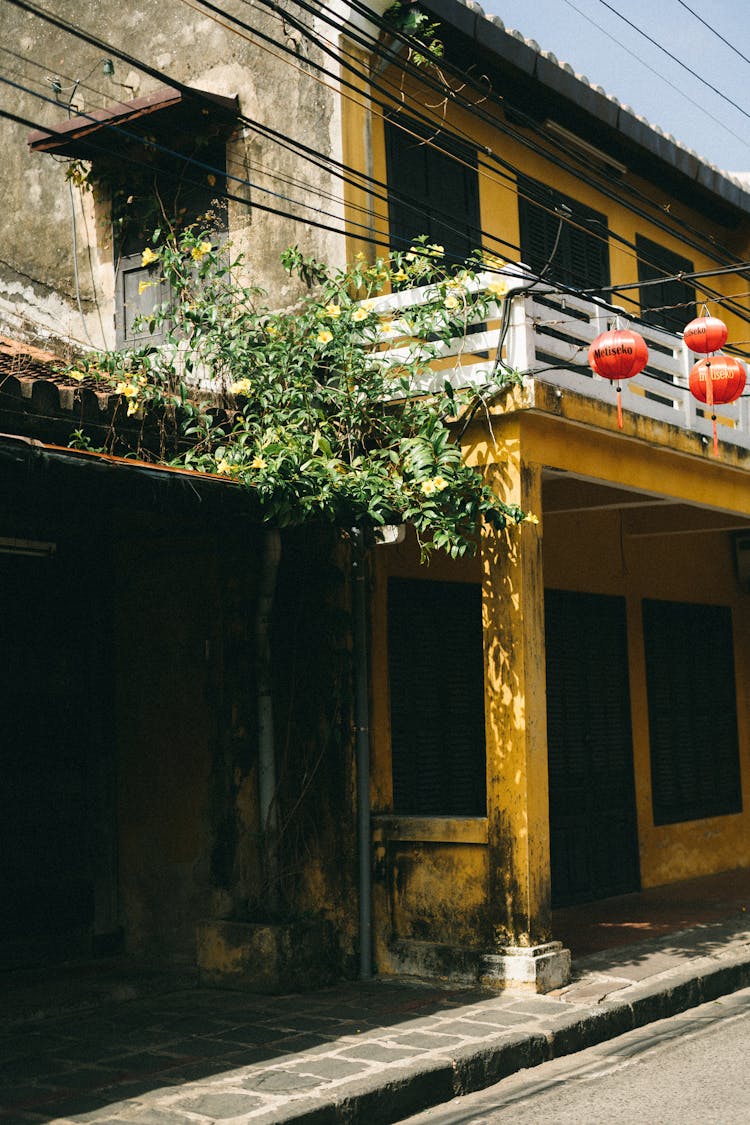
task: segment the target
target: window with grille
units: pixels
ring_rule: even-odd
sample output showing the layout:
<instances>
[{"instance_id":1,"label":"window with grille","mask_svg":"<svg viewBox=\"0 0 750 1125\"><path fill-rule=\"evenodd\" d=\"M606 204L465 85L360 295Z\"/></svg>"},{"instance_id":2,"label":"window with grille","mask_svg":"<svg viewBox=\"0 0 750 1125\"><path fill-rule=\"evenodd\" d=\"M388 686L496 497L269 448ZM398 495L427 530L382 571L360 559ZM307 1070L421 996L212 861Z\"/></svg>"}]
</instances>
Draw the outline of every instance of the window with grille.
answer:
<instances>
[{"instance_id":1,"label":"window with grille","mask_svg":"<svg viewBox=\"0 0 750 1125\"><path fill-rule=\"evenodd\" d=\"M548 186L519 175L518 182L520 235L522 260L537 274L544 272L545 278L576 289L605 289L610 283L608 232L607 217Z\"/></svg>"},{"instance_id":2,"label":"window with grille","mask_svg":"<svg viewBox=\"0 0 750 1125\"><path fill-rule=\"evenodd\" d=\"M400 579L392 578L388 588L388 634L394 812L403 815L438 816L486 816L486 802L483 661L480 586L471 584Z\"/></svg>"},{"instance_id":3,"label":"window with grille","mask_svg":"<svg viewBox=\"0 0 750 1125\"><path fill-rule=\"evenodd\" d=\"M193 224L212 231L217 241L221 240L227 231L226 174L226 144L223 137L198 137L188 144L185 138L174 139L169 143L182 149L178 152L144 146L132 166L110 164L107 170L111 190L115 256L115 310L117 342L119 347L134 346L146 340L157 342L165 334L163 327L152 333L145 319L160 305L170 300L170 289L153 268L142 265L142 254L157 227L178 233Z\"/></svg>"},{"instance_id":4,"label":"window with grille","mask_svg":"<svg viewBox=\"0 0 750 1125\"><path fill-rule=\"evenodd\" d=\"M685 325L696 316L695 290L692 285L675 277L679 274L690 273L694 270L693 262L665 248L645 237L638 235L636 241L638 263L639 297L641 308L641 318L648 323L671 332L681 332Z\"/></svg>"},{"instance_id":5,"label":"window with grille","mask_svg":"<svg viewBox=\"0 0 750 1125\"><path fill-rule=\"evenodd\" d=\"M742 808L731 612L729 607L645 599L643 606L654 823L660 825L740 812Z\"/></svg>"},{"instance_id":6,"label":"window with grille","mask_svg":"<svg viewBox=\"0 0 750 1125\"><path fill-rule=\"evenodd\" d=\"M429 242L443 246L449 262L465 262L481 245L477 159L475 151L445 136L439 129L429 130L401 113L386 121L385 127L390 243L394 250L407 250L417 236L426 235Z\"/></svg>"}]
</instances>

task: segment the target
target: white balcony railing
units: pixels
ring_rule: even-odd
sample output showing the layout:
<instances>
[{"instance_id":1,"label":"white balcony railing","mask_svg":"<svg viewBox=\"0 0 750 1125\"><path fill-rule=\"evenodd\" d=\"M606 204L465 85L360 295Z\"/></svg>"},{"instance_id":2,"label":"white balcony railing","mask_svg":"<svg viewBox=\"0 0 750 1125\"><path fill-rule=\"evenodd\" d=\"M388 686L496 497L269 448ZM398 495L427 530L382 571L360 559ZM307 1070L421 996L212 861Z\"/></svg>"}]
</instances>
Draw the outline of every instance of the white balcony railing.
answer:
<instances>
[{"instance_id":1,"label":"white balcony railing","mask_svg":"<svg viewBox=\"0 0 750 1125\"><path fill-rule=\"evenodd\" d=\"M505 300L510 302L509 327L502 345L501 357L506 365L522 374L528 383L542 381L560 389L615 404L611 382L591 372L586 365L589 345L599 334L615 326L616 311L601 302L562 293L540 282L529 292L522 292L529 280L526 268L508 266L500 276L509 288ZM710 411L690 394L688 383L690 368L700 357L688 350L681 337L638 322L634 327L646 339L650 360L642 373L622 383L624 410L712 438ZM500 305L494 305L486 322L447 344L437 345L436 382L448 378L455 387L487 384L495 368L500 331ZM430 298L429 286L380 297L375 303L376 311L389 320L381 340L389 359L396 359L407 350L408 328L398 315ZM736 403L716 407L719 440L750 450L750 397L747 390ZM479 291L499 278L497 273L481 275L470 287ZM630 320L622 313L623 327Z\"/></svg>"}]
</instances>

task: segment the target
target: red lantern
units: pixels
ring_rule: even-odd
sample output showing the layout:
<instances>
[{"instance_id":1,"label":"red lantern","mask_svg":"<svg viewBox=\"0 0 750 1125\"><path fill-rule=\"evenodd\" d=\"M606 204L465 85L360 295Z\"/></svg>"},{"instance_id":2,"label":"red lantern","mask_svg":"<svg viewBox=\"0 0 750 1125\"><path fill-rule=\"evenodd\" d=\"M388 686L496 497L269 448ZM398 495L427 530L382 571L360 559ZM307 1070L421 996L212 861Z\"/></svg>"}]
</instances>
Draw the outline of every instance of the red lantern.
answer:
<instances>
[{"instance_id":1,"label":"red lantern","mask_svg":"<svg viewBox=\"0 0 750 1125\"><path fill-rule=\"evenodd\" d=\"M629 329L609 331L601 334L591 343L588 353L588 363L597 374L612 381L627 380L642 371L648 361L648 351L645 341L641 335ZM622 414L620 388L618 384L617 393L618 427L622 429Z\"/></svg>"},{"instance_id":2,"label":"red lantern","mask_svg":"<svg viewBox=\"0 0 750 1125\"><path fill-rule=\"evenodd\" d=\"M683 334L684 342L692 351L703 354L720 350L726 342L728 335L727 326L718 318L708 316L694 319L685 327Z\"/></svg>"},{"instance_id":3,"label":"red lantern","mask_svg":"<svg viewBox=\"0 0 750 1125\"><path fill-rule=\"evenodd\" d=\"M694 365L689 376L689 388L694 397L699 401L707 404L712 412L714 454L718 451L718 440L714 404L725 404L735 402L744 389L746 382L746 373L743 363L733 356L719 355L714 357L707 357Z\"/></svg>"}]
</instances>

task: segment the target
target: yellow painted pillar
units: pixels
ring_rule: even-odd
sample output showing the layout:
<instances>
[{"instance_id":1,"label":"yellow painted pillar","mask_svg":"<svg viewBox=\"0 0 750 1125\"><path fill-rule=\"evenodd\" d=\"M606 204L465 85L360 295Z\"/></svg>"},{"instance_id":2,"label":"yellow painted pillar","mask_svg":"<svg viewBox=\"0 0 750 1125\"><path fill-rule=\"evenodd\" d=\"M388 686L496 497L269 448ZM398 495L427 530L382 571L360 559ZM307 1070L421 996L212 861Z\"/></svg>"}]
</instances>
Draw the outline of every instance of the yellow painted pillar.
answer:
<instances>
[{"instance_id":1,"label":"yellow painted pillar","mask_svg":"<svg viewBox=\"0 0 750 1125\"><path fill-rule=\"evenodd\" d=\"M520 983L542 992L561 985L569 976L570 954L550 939L550 867L541 503L541 466L522 462L519 440L506 444L508 460L485 466L486 481L506 502L515 503L541 520L497 531L487 528L482 545L482 591L485 664L485 698L489 872L488 904L494 937L494 953L485 959L487 975L501 986Z\"/></svg>"}]
</instances>

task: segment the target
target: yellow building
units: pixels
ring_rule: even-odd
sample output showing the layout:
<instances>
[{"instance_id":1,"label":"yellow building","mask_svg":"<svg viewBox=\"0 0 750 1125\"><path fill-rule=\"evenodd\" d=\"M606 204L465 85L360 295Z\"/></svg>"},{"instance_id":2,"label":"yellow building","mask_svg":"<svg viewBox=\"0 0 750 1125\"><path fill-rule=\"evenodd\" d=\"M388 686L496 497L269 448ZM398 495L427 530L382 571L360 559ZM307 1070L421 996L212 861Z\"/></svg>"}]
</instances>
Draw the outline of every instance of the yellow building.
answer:
<instances>
[{"instance_id":1,"label":"yellow building","mask_svg":"<svg viewBox=\"0 0 750 1125\"><path fill-rule=\"evenodd\" d=\"M750 401L746 395L719 412L714 452L710 413L688 393L687 374L698 358L682 344L681 328L700 313L720 316L729 327L728 351L746 359L750 198L740 183L706 164L546 54L458 0L436 0L420 6L436 19L446 56L439 67L414 67L415 43L408 35L382 33L376 48L357 57L367 93L345 103L346 161L360 172L349 193L352 254L363 247L360 215L373 212L370 239L402 251L422 234L457 261L478 247L509 290L499 321L482 326L444 367L460 384L503 364L523 374L523 387L491 398L462 435L466 455L501 495L536 516L518 531L485 536L479 560L459 563L440 558L423 568L413 537L375 552L372 610L373 941L377 971L477 976L545 989L565 979L567 956L554 941L551 909L750 864ZM624 422L618 427L615 389L587 368L587 346L599 333L621 326L642 332L651 351L647 369L622 390Z\"/></svg>"}]
</instances>

